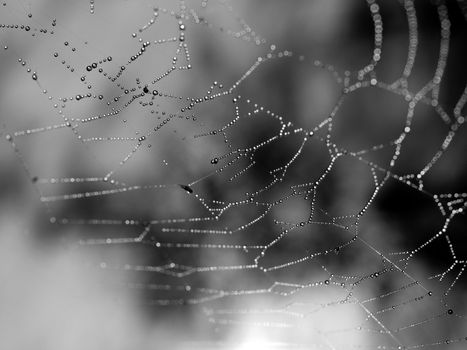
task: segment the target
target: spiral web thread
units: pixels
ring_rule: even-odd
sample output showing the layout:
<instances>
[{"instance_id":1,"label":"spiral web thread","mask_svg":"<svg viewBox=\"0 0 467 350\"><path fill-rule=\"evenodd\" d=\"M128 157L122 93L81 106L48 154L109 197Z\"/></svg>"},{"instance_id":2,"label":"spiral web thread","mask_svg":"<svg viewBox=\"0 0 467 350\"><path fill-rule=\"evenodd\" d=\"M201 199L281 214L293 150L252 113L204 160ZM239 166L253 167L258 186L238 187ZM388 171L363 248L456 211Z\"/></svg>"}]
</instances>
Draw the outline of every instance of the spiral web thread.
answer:
<instances>
[{"instance_id":1,"label":"spiral web thread","mask_svg":"<svg viewBox=\"0 0 467 350\"><path fill-rule=\"evenodd\" d=\"M30 178L54 226L72 227L82 233L71 242L80 249L138 249L143 246L157 258L155 263L97 261L90 264L111 274L120 271L151 276L123 283L126 288L146 291L145 304L158 308L191 308L218 332L235 327L272 330L278 335L267 346L337 349L353 348L402 349L435 348L463 348L467 339L465 318L452 295L465 277L467 257L459 256L452 238L451 224L465 214L467 192L432 193L423 180L444 156L463 127L467 88L461 94L452 110L446 110L439 101L452 36L449 8L442 0L432 5L438 15L440 40L436 68L429 80L418 90L412 90L408 81L416 64L419 42L417 8L412 0L399 1L406 15L409 42L403 74L396 81L388 82L378 79L376 70L384 54L383 19L378 1L366 0L374 30L373 51L366 65L355 71L344 71L317 60L313 61L289 50L279 50L235 13L235 5L224 1L180 2L169 8L154 6L135 32L123 40L138 42L138 49L122 64L109 53L83 64L84 57L96 57L96 48L77 43L81 33L68 32L67 25L47 14L37 14L21 1L5 3L2 8L0 29L6 38L2 61L16 61L35 89L35 94L48 103L50 113L58 123L12 130L10 116L6 116L3 134ZM303 128L239 92L242 86L254 78L258 69L284 59L325 70L342 91L331 112L312 128ZM443 224L424 234L418 245L399 251L386 250L384 245L360 234L360 227L372 205L389 182L397 182L436 205ZM379 89L405 100L406 112L399 136L391 141L356 151L347 150L334 141L334 127L344 101L361 89ZM215 81L187 98L171 92L161 84L198 68L191 60L189 33L193 27L202 27L262 53L230 84ZM190 139L196 152L197 142L215 138L224 144L208 162L210 170L185 176L184 181L175 176L166 178L164 183L139 183L131 175L146 171L132 164L139 153L156 151L151 143L163 133L182 124L185 140ZM56 133L61 135L56 144L70 138L86 152L94 152L95 145L118 143L125 146L127 153L103 173L68 177L39 177L22 148L22 141L33 137L54 140ZM162 193L168 202L173 194L199 209L194 217L180 209L176 217L106 217L62 215L71 201L86 206L87 201L109 198L114 202L123 201L127 194ZM320 207L319 194L333 170L342 159L351 159L366 167L373 181L373 191L358 211L337 216ZM445 127L444 137L428 163L416 173L401 174L395 170L407 140L411 138L415 109L422 104L435 112ZM257 162L257 154L272 144L288 138L300 139L299 144L287 160L268 172L268 181L251 191L219 200L202 186L213 179L230 186L246 179ZM48 80L34 62L23 57L9 33L43 43L40 49L51 58L46 64L65 70L68 78L82 83L80 91L60 91L61 97L50 94L58 87L46 85ZM286 259L267 259L282 242L305 230L336 230L340 239L316 249L312 246L303 246L300 253ZM319 176L299 181L288 174L298 160L306 158L309 144L324 146L328 154L327 164ZM274 126L274 134L251 145L238 147L235 130L242 121L262 117ZM412 268L421 254L433 246L447 254L447 267L425 276ZM297 200L305 202L308 208L307 218L289 222L275 217L275 209ZM171 51L173 58L150 73L137 68L142 57L161 51ZM200 107L226 99L230 103L224 112L230 119L220 125L214 117L197 114ZM349 307L356 310L358 322L345 326L319 323L324 314L334 319ZM209 275L231 276L240 274L241 287L218 288L211 286ZM199 259L207 250L234 256L238 263L214 264ZM371 263L346 267L332 264L344 254L366 255ZM151 122L131 136L124 136L134 131L123 115L130 108L136 119L150 114ZM93 135L93 124L122 123L119 135ZM389 164L380 165L367 156L382 150L391 150ZM218 11L232 18L232 28L222 28L212 20ZM244 208L255 216L238 221L227 218L230 212ZM78 15L84 18L99 15L99 2L91 1L88 9ZM171 24L169 37L160 38L157 29L162 18ZM97 109L99 113L72 113L75 105ZM124 80L128 71L135 71L145 78ZM366 339L365 344L351 342L355 333ZM459 0L457 10L466 15L466 4ZM305 271L297 278L288 278L294 269ZM61 31L70 36L70 42L59 40ZM287 191L278 195L273 189L285 185ZM171 162L169 156L157 167L166 168ZM112 94L100 87L110 83ZM268 302L249 302L261 296ZM262 233L254 240L256 230L272 232Z\"/></svg>"}]
</instances>

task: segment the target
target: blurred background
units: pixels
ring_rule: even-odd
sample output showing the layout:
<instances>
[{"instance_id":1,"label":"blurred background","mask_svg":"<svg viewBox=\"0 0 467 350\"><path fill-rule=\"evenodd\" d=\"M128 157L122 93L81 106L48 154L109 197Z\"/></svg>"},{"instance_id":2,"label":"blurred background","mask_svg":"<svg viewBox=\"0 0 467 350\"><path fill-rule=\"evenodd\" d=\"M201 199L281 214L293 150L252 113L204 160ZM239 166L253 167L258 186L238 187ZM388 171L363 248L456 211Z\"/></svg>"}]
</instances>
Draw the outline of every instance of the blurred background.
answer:
<instances>
[{"instance_id":1,"label":"blurred background","mask_svg":"<svg viewBox=\"0 0 467 350\"><path fill-rule=\"evenodd\" d=\"M343 1L333 0L139 1L4 1L0 5L0 281L0 343L4 349L52 349L211 348L244 349L294 348L315 349L407 349L429 347L464 350L466 337L466 219L462 211L450 217L452 212L465 207L467 139L463 125L466 78L466 13L463 1L379 1ZM441 70L443 75L414 107L410 133L404 132L411 99ZM382 20L381 60L360 80L357 72L374 63L375 17ZM430 164L451 131L452 140L439 159ZM391 166L399 135L406 135L396 162ZM430 163L422 184L415 177ZM401 81L410 59L415 59L412 70ZM337 157L333 145L349 153ZM270 182L284 171L282 181ZM255 152L243 152L261 145Z\"/></svg>"}]
</instances>

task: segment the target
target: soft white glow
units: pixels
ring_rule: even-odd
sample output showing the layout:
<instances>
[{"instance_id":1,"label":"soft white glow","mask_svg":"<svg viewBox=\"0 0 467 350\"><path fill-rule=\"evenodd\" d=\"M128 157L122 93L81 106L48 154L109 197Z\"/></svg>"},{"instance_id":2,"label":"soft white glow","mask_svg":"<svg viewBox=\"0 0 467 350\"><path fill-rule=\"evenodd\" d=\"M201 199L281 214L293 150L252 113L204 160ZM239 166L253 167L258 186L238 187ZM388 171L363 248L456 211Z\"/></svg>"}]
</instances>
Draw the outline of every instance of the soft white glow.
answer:
<instances>
[{"instance_id":1,"label":"soft white glow","mask_svg":"<svg viewBox=\"0 0 467 350\"><path fill-rule=\"evenodd\" d=\"M266 350L271 348L271 344L268 342L264 340L258 339L253 339L245 342L240 345L236 350Z\"/></svg>"}]
</instances>

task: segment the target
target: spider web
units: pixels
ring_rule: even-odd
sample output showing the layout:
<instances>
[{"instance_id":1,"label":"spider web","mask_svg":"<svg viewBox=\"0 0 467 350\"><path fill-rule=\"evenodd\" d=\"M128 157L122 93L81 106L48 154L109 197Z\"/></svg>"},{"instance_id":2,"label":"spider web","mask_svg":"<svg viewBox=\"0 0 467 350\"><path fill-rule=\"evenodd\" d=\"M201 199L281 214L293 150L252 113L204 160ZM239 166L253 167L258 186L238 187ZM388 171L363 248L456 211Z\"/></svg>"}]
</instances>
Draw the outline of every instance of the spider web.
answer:
<instances>
[{"instance_id":1,"label":"spider web","mask_svg":"<svg viewBox=\"0 0 467 350\"><path fill-rule=\"evenodd\" d=\"M333 2L297 2L293 17L302 11L316 20L329 8L362 14L364 41L338 41L339 48L331 53L307 43L307 31L280 10L286 5L219 1L113 2L92 0L88 3L67 1L33 3L6 1L1 5L2 85L1 103L3 146L10 145L4 169L20 163L36 193L32 215L40 239L85 256L84 267L102 272L107 285L134 292L152 321L183 320L190 324L191 337L167 335L163 341L183 348L204 347L239 348L374 349L465 348L467 339L465 315L466 221L464 114L467 94L464 65L467 11L464 1L361 1L351 5ZM277 18L277 27L286 22L285 41L273 41L250 20L273 30L275 18L264 19L270 10Z\"/></svg>"}]
</instances>

